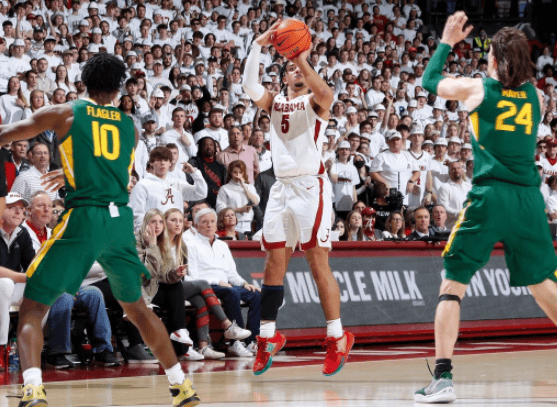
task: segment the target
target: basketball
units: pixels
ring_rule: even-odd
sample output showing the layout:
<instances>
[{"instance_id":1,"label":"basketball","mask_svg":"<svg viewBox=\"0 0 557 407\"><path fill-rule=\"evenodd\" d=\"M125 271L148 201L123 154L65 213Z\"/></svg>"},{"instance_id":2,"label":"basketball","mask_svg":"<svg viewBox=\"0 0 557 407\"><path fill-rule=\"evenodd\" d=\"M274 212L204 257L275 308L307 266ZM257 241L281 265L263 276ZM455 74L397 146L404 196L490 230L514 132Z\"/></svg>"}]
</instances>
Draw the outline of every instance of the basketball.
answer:
<instances>
[{"instance_id":1,"label":"basketball","mask_svg":"<svg viewBox=\"0 0 557 407\"><path fill-rule=\"evenodd\" d=\"M309 30L305 23L296 19L286 19L279 24L272 40L274 46L279 53L280 54L288 59L292 59L304 51L310 48L311 44L311 35Z\"/></svg>"}]
</instances>

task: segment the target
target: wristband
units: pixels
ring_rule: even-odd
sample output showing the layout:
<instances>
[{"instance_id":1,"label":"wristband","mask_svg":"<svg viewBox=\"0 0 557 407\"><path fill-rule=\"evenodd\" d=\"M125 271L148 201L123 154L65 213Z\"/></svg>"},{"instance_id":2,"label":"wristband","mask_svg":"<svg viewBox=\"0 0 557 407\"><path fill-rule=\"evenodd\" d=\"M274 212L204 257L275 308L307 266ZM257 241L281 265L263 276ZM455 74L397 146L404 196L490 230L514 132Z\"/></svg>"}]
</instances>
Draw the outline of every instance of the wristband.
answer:
<instances>
[{"instance_id":1,"label":"wristband","mask_svg":"<svg viewBox=\"0 0 557 407\"><path fill-rule=\"evenodd\" d=\"M453 47L445 43L441 43L438 47L428 64L423 76L422 86L429 92L437 95L437 90L439 82L443 79L442 71L445 64L447 58Z\"/></svg>"}]
</instances>

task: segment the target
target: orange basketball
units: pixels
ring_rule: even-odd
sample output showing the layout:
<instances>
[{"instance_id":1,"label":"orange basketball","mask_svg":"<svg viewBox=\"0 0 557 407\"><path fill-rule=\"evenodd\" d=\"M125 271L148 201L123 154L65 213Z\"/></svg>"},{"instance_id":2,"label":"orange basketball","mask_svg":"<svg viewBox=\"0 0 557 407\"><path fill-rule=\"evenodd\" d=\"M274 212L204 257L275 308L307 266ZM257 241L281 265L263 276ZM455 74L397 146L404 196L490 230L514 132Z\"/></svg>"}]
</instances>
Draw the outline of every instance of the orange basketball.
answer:
<instances>
[{"instance_id":1,"label":"orange basketball","mask_svg":"<svg viewBox=\"0 0 557 407\"><path fill-rule=\"evenodd\" d=\"M304 51L310 48L311 44L311 35L309 30L305 23L296 19L286 19L280 23L272 40L274 46L279 53L280 54L288 59L292 59Z\"/></svg>"}]
</instances>

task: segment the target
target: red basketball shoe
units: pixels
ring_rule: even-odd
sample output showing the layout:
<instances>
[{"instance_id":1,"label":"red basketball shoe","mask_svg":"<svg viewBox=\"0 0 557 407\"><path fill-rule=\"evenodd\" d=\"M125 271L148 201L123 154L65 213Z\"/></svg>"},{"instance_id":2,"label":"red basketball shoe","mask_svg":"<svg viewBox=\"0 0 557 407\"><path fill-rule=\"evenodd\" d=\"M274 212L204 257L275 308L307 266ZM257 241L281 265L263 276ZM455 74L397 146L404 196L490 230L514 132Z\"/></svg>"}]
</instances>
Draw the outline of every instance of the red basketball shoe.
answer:
<instances>
[{"instance_id":1,"label":"red basketball shoe","mask_svg":"<svg viewBox=\"0 0 557 407\"><path fill-rule=\"evenodd\" d=\"M354 343L354 335L346 330L341 338L327 337L326 340L326 356L323 369L323 374L326 376L331 376L337 373L341 370L348 358L348 355ZM344 338L346 338L346 344L345 351L339 351L339 344Z\"/></svg>"},{"instance_id":2,"label":"red basketball shoe","mask_svg":"<svg viewBox=\"0 0 557 407\"><path fill-rule=\"evenodd\" d=\"M282 349L286 342L286 337L277 331L276 330L274 337L270 338L264 338L257 335L257 353L255 362L253 368L254 375L260 375L267 371L272 364L272 357Z\"/></svg>"}]
</instances>

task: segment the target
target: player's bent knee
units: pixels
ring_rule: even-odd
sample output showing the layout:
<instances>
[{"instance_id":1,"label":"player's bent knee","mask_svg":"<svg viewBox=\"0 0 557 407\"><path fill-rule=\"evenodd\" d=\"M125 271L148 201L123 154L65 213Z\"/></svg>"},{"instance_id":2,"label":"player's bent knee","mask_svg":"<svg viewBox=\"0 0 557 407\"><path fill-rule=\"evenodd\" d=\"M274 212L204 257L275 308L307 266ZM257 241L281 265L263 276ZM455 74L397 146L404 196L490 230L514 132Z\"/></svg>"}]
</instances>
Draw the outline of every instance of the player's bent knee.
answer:
<instances>
[{"instance_id":1,"label":"player's bent knee","mask_svg":"<svg viewBox=\"0 0 557 407\"><path fill-rule=\"evenodd\" d=\"M260 299L261 305L261 320L275 321L277 317L278 311L282 305L284 297L284 286L273 286L263 285L262 287Z\"/></svg>"}]
</instances>

